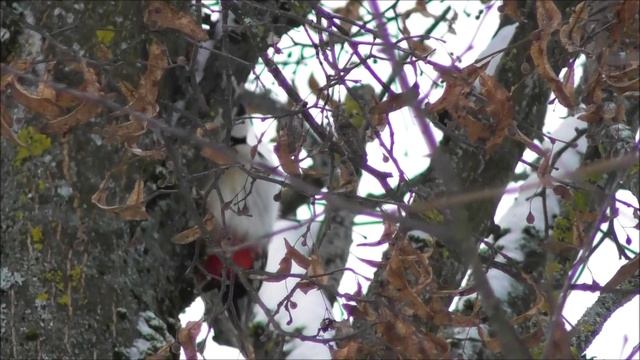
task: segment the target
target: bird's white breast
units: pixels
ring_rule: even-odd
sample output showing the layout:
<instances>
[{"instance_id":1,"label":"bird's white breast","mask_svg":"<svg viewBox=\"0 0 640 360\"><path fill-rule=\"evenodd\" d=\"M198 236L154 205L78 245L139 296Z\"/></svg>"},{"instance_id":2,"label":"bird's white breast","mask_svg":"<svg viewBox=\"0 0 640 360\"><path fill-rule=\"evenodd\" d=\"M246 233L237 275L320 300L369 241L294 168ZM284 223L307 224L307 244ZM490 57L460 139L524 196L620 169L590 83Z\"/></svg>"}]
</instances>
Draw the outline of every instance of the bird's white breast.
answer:
<instances>
[{"instance_id":1,"label":"bird's white breast","mask_svg":"<svg viewBox=\"0 0 640 360\"><path fill-rule=\"evenodd\" d=\"M274 196L279 190L279 185L263 180L255 180L242 170L237 167L241 164L227 169L219 179L218 184L219 194L215 188L208 194L207 205L220 227L224 223L225 230L237 241L252 242L268 241L268 237L272 232L277 217L278 203L274 200ZM235 146L241 159L248 158L250 147L246 145ZM222 204L230 202L230 206L222 213ZM247 210L243 211L246 205Z\"/></svg>"}]
</instances>

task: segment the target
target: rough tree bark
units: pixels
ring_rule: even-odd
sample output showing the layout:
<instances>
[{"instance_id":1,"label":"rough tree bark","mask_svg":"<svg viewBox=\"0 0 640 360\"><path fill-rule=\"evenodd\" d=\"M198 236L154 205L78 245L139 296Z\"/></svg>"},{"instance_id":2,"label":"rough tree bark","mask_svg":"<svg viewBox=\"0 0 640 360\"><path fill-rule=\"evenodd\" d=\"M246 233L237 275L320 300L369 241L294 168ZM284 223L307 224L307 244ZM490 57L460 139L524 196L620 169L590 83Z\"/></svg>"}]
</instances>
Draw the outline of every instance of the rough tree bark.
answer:
<instances>
[{"instance_id":1,"label":"rough tree bark","mask_svg":"<svg viewBox=\"0 0 640 360\"><path fill-rule=\"evenodd\" d=\"M178 314L195 299L192 280L186 271L193 261L193 247L172 244L171 237L200 220L186 212L194 204L190 196L159 196L147 204L150 220L126 222L97 208L90 200L109 170L116 169L117 179L131 179L135 176L146 181L173 184L181 173L208 170L204 162L193 160L194 147L156 132L156 143L161 136L173 143L179 154L170 166L156 166L156 162L131 158L121 146L106 144L100 130L114 121L106 110L101 115L61 136L38 137L45 152L15 161L19 149L2 138L2 194L1 203L2 225L2 358L138 358L152 353L173 340L179 325ZM156 38L164 42L174 63L188 54L191 45L184 36L168 30L152 32L143 23L144 9L150 2L2 2L2 26L9 31L10 41L2 43L3 61L27 58L33 62L55 59L63 66L54 80L72 87L75 74L64 69L65 62L84 59L99 72L105 93L113 93L120 79L136 85L144 69L149 39ZM211 56L205 67L203 85L196 91L188 86L190 74L178 65L167 72L160 85L160 119L169 122L176 101L187 99L179 125L186 129L201 126L211 112L222 111L228 117L227 101L233 92L232 75L236 84L243 84L261 54L271 45L266 41L270 33L280 35L300 24L276 13L293 12L304 18L314 2L273 1L257 3L233 3L227 10L247 23L252 21L251 33L232 43L225 43L227 56ZM104 41L105 30L113 38L105 42L113 55L112 61L96 60L97 44ZM36 128L43 122L38 116L24 112L15 116L15 120ZM122 200L133 184L131 180L117 180L116 196ZM189 11L189 2L174 2L179 9Z\"/></svg>"}]
</instances>

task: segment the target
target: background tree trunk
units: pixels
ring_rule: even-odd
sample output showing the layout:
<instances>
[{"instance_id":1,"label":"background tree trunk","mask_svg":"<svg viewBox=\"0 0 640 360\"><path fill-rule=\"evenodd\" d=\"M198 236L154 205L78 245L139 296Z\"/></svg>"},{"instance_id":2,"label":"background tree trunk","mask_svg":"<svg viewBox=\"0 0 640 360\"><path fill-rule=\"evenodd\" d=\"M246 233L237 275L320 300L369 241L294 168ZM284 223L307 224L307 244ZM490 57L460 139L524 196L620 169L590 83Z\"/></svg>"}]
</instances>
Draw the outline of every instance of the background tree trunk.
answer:
<instances>
[{"instance_id":1,"label":"background tree trunk","mask_svg":"<svg viewBox=\"0 0 640 360\"><path fill-rule=\"evenodd\" d=\"M186 224L186 218L175 211L176 205L164 200L154 207L150 221L143 222L125 222L95 206L90 200L109 170L118 165L122 150L118 146L104 144L98 130L109 121L104 114L93 122L72 130L67 135L50 137L51 147L39 156L33 156L20 163L15 162L17 148L3 140L1 161L2 179L2 351L2 358L112 358L139 357L171 340L179 326L178 313L193 300L192 284L185 277L191 250L173 245L169 239ZM9 30L12 37L21 37L12 49L3 48L3 53L16 58L30 57L34 60L45 58L38 45L44 41L47 54L58 54L59 63L93 53L97 30L112 27L117 31L114 44L122 63L110 68L120 78L136 84L140 69L135 63L145 58L146 44L139 38L142 27L142 2L26 2L2 4L3 20L15 21ZM56 80L68 84L74 81L71 73ZM28 114L24 120L30 124L37 123L36 116ZM131 173L126 165L123 173ZM5 279L13 279L4 287Z\"/></svg>"}]
</instances>

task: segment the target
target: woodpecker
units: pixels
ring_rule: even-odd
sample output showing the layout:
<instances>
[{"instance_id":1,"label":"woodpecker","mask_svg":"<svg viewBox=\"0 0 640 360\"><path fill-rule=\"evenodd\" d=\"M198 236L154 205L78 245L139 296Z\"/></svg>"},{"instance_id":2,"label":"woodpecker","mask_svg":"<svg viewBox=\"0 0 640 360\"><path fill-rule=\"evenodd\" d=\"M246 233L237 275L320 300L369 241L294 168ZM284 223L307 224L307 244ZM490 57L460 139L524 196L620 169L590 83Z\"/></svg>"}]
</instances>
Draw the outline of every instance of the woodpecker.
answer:
<instances>
[{"instance_id":1,"label":"woodpecker","mask_svg":"<svg viewBox=\"0 0 640 360\"><path fill-rule=\"evenodd\" d=\"M234 310L238 311L238 301L246 295L247 291L233 271L226 267L222 259L211 251L211 247L219 249L223 245L234 248L233 252L228 254L228 258L241 270L264 269L266 262L267 249L269 237L273 230L278 212L278 203L273 199L280 189L278 185L264 180L255 180L238 166L249 168L251 164L261 164L271 168L273 164L259 145L254 159L251 158L251 147L247 142L247 138L255 138L252 127L247 123L242 122L234 126L231 133L231 146L241 164L231 165L217 178L217 182L207 197L207 209L214 217L215 225L213 246L209 246L201 265L208 273L211 279L202 288L203 292L218 288L222 293L223 301L228 301L230 294Z\"/></svg>"}]
</instances>

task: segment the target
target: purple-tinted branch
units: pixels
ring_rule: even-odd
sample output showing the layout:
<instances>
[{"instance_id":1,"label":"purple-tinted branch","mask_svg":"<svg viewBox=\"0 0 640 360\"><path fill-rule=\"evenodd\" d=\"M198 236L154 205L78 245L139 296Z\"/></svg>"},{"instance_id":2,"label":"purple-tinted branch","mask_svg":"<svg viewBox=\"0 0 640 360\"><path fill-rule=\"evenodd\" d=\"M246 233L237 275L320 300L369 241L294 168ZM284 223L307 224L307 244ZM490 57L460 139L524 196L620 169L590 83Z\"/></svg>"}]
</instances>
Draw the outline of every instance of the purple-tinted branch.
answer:
<instances>
[{"instance_id":1,"label":"purple-tinted branch","mask_svg":"<svg viewBox=\"0 0 640 360\"><path fill-rule=\"evenodd\" d=\"M373 15L377 24L378 32L385 45L382 50L387 56L392 65L392 73L398 74L397 79L398 78L402 92L408 91L411 87L405 74L401 64L399 64L394 52L394 47L387 28L385 24L377 1L375 0L370 0L369 2ZM417 102L411 105L419 127L431 154L435 153L437 149L437 142L429 123Z\"/></svg>"},{"instance_id":2,"label":"purple-tinted branch","mask_svg":"<svg viewBox=\"0 0 640 360\"><path fill-rule=\"evenodd\" d=\"M630 353L627 357L627 358L625 359L630 360L638 358L635 356L639 353L640 349L640 343L636 344Z\"/></svg>"},{"instance_id":3,"label":"purple-tinted branch","mask_svg":"<svg viewBox=\"0 0 640 360\"><path fill-rule=\"evenodd\" d=\"M353 53L358 59L363 66L378 83L384 88L386 88L386 84L370 66L367 61L362 55L358 49L359 42L355 40L350 41L346 41ZM328 12L321 7L320 6L316 6L315 10L318 15L324 17L329 23L332 27L336 28L337 26L334 19L336 17L335 14Z\"/></svg>"},{"instance_id":4,"label":"purple-tinted branch","mask_svg":"<svg viewBox=\"0 0 640 360\"><path fill-rule=\"evenodd\" d=\"M274 62L267 54L262 54L260 57L268 70L274 78L278 84L295 104L302 107L306 107L306 104ZM332 139L328 133L323 129L321 125L317 123L309 111L305 110L300 113L305 121L318 137L322 141L328 144L330 151L345 157L352 159L355 154L350 154ZM368 173L378 180L385 191L391 191L391 187L386 179L392 176L392 174L375 169L370 165L365 163L360 166L362 170Z\"/></svg>"}]
</instances>

